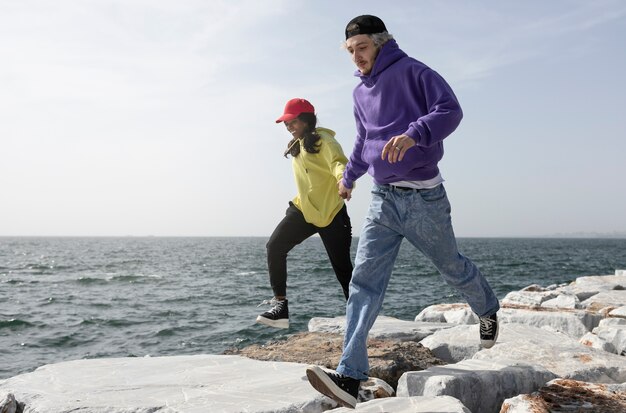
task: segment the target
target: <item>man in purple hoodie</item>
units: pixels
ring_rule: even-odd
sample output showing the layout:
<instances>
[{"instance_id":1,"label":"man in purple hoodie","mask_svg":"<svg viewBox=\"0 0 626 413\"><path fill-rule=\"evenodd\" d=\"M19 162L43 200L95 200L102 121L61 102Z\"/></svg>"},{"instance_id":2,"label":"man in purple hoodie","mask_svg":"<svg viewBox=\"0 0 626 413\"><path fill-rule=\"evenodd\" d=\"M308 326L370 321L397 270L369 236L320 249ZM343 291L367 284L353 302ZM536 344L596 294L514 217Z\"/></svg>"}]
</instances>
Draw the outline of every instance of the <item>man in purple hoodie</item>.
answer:
<instances>
[{"instance_id":1,"label":"man in purple hoodie","mask_svg":"<svg viewBox=\"0 0 626 413\"><path fill-rule=\"evenodd\" d=\"M355 180L367 172L374 178L371 203L359 240L346 311L346 325L343 354L335 374L314 366L307 367L307 375L313 387L347 407L355 407L360 381L367 380L369 367L366 343L369 331L378 315L401 243L405 238L432 261L446 282L461 294L480 319L480 342L485 349L495 345L498 333L497 313L500 304L490 286L474 263L459 253L451 222L450 207L438 165L443 155L443 140L456 129L462 118L462 111L452 89L437 72L403 52L378 16L364 15L352 19L345 28L346 47L358 69L355 75L361 79L353 93L357 135L353 151L339 186L339 195L349 201Z\"/></svg>"}]
</instances>

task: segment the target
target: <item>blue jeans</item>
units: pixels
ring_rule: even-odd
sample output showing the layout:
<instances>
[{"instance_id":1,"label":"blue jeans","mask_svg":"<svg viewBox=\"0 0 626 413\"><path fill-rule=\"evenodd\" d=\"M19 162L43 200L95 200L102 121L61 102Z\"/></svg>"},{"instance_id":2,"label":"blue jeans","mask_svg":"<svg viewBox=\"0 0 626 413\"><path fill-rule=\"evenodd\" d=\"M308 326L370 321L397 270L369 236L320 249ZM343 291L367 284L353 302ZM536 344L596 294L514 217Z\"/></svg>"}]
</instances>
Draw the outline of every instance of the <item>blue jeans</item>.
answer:
<instances>
[{"instance_id":1,"label":"blue jeans","mask_svg":"<svg viewBox=\"0 0 626 413\"><path fill-rule=\"evenodd\" d=\"M380 311L385 293L402 240L406 239L432 261L447 283L456 288L476 314L481 317L491 315L499 310L499 302L490 286L474 263L459 253L451 222L450 206L443 184L434 188L422 190L398 189L388 185L375 185L372 191L372 199L359 240L346 311L346 325L343 354L337 370L340 374L366 381L369 368L366 343L368 334Z\"/></svg>"}]
</instances>

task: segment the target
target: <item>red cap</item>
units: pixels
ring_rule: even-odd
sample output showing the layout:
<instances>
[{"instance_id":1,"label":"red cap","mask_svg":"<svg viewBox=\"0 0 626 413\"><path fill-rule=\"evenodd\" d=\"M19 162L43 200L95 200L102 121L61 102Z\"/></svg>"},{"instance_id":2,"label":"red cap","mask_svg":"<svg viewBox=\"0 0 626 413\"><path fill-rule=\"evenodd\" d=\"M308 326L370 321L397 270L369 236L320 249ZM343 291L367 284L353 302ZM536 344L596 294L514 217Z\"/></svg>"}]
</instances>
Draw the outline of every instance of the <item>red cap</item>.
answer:
<instances>
[{"instance_id":1,"label":"red cap","mask_svg":"<svg viewBox=\"0 0 626 413\"><path fill-rule=\"evenodd\" d=\"M313 113L315 112L314 108L312 104L306 100L301 98L295 98L288 101L284 109L284 114L275 121L278 123L286 121L290 121L298 117L302 113Z\"/></svg>"}]
</instances>

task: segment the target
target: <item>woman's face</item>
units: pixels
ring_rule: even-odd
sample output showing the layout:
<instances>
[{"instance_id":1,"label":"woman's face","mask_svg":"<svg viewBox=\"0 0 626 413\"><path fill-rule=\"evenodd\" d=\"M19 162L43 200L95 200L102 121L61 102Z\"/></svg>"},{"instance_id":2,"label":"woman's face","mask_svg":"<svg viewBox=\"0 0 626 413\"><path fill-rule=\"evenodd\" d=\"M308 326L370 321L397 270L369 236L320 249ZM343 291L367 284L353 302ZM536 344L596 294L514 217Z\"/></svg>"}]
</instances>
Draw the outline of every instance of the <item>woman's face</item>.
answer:
<instances>
[{"instance_id":1,"label":"woman's face","mask_svg":"<svg viewBox=\"0 0 626 413\"><path fill-rule=\"evenodd\" d=\"M285 126L288 131L294 138L298 139L302 137L307 127L306 123L297 118L290 121L284 121Z\"/></svg>"}]
</instances>

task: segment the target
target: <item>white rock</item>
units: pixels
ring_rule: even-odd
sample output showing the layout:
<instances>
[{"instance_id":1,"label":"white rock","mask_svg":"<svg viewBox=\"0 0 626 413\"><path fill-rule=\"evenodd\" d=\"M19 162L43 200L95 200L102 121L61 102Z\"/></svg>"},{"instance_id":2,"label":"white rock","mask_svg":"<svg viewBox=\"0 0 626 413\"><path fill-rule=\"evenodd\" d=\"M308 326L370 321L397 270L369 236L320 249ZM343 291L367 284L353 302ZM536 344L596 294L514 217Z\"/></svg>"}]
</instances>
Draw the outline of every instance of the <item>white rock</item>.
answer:
<instances>
[{"instance_id":1,"label":"white rock","mask_svg":"<svg viewBox=\"0 0 626 413\"><path fill-rule=\"evenodd\" d=\"M498 319L501 324L510 323L515 323L541 327L548 326L557 331L563 332L573 338L578 339L588 332L595 328L603 317L599 314L592 313L582 310L563 310L557 311L550 309L524 309L502 308L498 313Z\"/></svg>"},{"instance_id":2,"label":"white rock","mask_svg":"<svg viewBox=\"0 0 626 413\"><path fill-rule=\"evenodd\" d=\"M604 276L591 276L579 277L572 283L566 286L560 287L556 290L559 292L573 294L577 295L580 301L584 301L597 294L603 292L615 290L622 290L626 289L626 277L613 275L606 275Z\"/></svg>"},{"instance_id":3,"label":"white rock","mask_svg":"<svg viewBox=\"0 0 626 413\"><path fill-rule=\"evenodd\" d=\"M603 319L599 322L598 327L620 326L626 325L626 318L612 317L608 317Z\"/></svg>"},{"instance_id":4,"label":"white rock","mask_svg":"<svg viewBox=\"0 0 626 413\"><path fill-rule=\"evenodd\" d=\"M478 317L470 308L467 304L461 303L454 303L452 304L439 304L430 306L421 311L415 318L415 321L422 322L444 322L454 324L478 324Z\"/></svg>"},{"instance_id":5,"label":"white rock","mask_svg":"<svg viewBox=\"0 0 626 413\"><path fill-rule=\"evenodd\" d=\"M611 308L610 312L611 311L618 307L626 306L626 290L613 290L609 291L604 291L597 294L581 302L581 307L591 309L596 311L602 308Z\"/></svg>"},{"instance_id":6,"label":"white rock","mask_svg":"<svg viewBox=\"0 0 626 413\"><path fill-rule=\"evenodd\" d=\"M458 399L469 409L474 412L489 413L498 413L504 399L523 393L535 391L557 376L539 366L535 366L503 359L497 360L466 360L456 364L441 366L434 366L422 371L404 373L398 383L397 393L399 397L418 396L434 396L449 395Z\"/></svg>"},{"instance_id":7,"label":"white rock","mask_svg":"<svg viewBox=\"0 0 626 413\"><path fill-rule=\"evenodd\" d=\"M583 301L597 294L602 290L612 290L612 285L610 289L606 284L590 285L577 285L576 283L572 283L564 286L559 286L555 291L556 293L576 295L579 301Z\"/></svg>"},{"instance_id":8,"label":"white rock","mask_svg":"<svg viewBox=\"0 0 626 413\"><path fill-rule=\"evenodd\" d=\"M545 288L546 292L548 290L555 290L559 288L564 287L570 284L571 283L562 283L560 284L552 284L546 287Z\"/></svg>"},{"instance_id":9,"label":"white rock","mask_svg":"<svg viewBox=\"0 0 626 413\"><path fill-rule=\"evenodd\" d=\"M626 276L626 270L622 269L616 269L615 272L615 276Z\"/></svg>"},{"instance_id":10,"label":"white rock","mask_svg":"<svg viewBox=\"0 0 626 413\"><path fill-rule=\"evenodd\" d=\"M482 350L479 341L478 326L461 325L448 329L439 331L419 341L423 346L431 350L435 356L449 363L454 363L473 358L475 354ZM530 339L535 340L539 346L541 341L536 339L543 337L547 339L546 345L561 342L563 335L549 326L539 327L516 323L501 323L497 345L508 343L524 342ZM581 344L615 354L616 350L612 344L589 332L579 340Z\"/></svg>"},{"instance_id":11,"label":"white rock","mask_svg":"<svg viewBox=\"0 0 626 413\"><path fill-rule=\"evenodd\" d=\"M384 316L378 316L378 317L369 333L369 338L386 339L392 339L400 341L418 341L438 330L453 327L453 325L446 323L435 323L400 320L396 318ZM345 316L338 316L340 317L328 318L316 317L311 319L308 324L308 330L311 332L326 332L343 334L345 330Z\"/></svg>"},{"instance_id":12,"label":"white rock","mask_svg":"<svg viewBox=\"0 0 626 413\"><path fill-rule=\"evenodd\" d=\"M473 358L489 360L503 358L542 366L560 377L599 383L618 383L626 381L626 358L582 345L578 341L562 333L552 332L545 329L539 329L524 325L504 324L502 328L502 338L498 338L496 345L490 349L484 349L475 354Z\"/></svg>"},{"instance_id":13,"label":"white rock","mask_svg":"<svg viewBox=\"0 0 626 413\"><path fill-rule=\"evenodd\" d=\"M602 276L589 276L579 277L575 280L574 284L580 287L587 287L591 289L597 288L603 291L619 289L626 289L626 280L623 276L617 275L604 275Z\"/></svg>"},{"instance_id":14,"label":"white rock","mask_svg":"<svg viewBox=\"0 0 626 413\"><path fill-rule=\"evenodd\" d=\"M449 396L440 396L438 397L396 397L383 399L379 399L357 404L355 409L341 408L333 409L327 413L378 413L382 412L399 413L473 413L468 409L458 400Z\"/></svg>"},{"instance_id":15,"label":"white rock","mask_svg":"<svg viewBox=\"0 0 626 413\"><path fill-rule=\"evenodd\" d=\"M458 324L478 324L480 318L468 307L464 308L460 308L455 310L451 310L444 313L444 318L447 323Z\"/></svg>"},{"instance_id":16,"label":"white rock","mask_svg":"<svg viewBox=\"0 0 626 413\"><path fill-rule=\"evenodd\" d=\"M582 344L588 347L590 347L615 354L617 354L617 352L614 345L611 343L593 333L589 332L582 337L579 341Z\"/></svg>"},{"instance_id":17,"label":"white rock","mask_svg":"<svg viewBox=\"0 0 626 413\"><path fill-rule=\"evenodd\" d=\"M615 309L609 312L609 316L614 317L619 317L623 319L626 319L626 306L622 306L620 307Z\"/></svg>"},{"instance_id":18,"label":"white rock","mask_svg":"<svg viewBox=\"0 0 626 413\"><path fill-rule=\"evenodd\" d=\"M558 293L551 291L536 291L532 290L528 291L523 290L521 291L517 291L509 292L501 301L502 305L535 307L539 306L544 302L552 299L558 296Z\"/></svg>"},{"instance_id":19,"label":"white rock","mask_svg":"<svg viewBox=\"0 0 626 413\"><path fill-rule=\"evenodd\" d=\"M501 308L498 314L498 320L502 323L519 323L542 327L549 326L558 331L564 332L574 338L578 339L588 332L595 328L603 317L603 315L583 310L559 309L544 308L536 306L532 308ZM472 312L466 304L442 304L429 306L425 309L416 317L416 321L421 320L446 320L451 319L461 310ZM555 298L559 294L554 294Z\"/></svg>"},{"instance_id":20,"label":"white rock","mask_svg":"<svg viewBox=\"0 0 626 413\"><path fill-rule=\"evenodd\" d=\"M452 303L450 304L437 304L431 305L425 308L415 317L415 321L422 321L434 323L447 323L445 314L448 312L452 313L458 310L469 310L469 305L462 303Z\"/></svg>"},{"instance_id":21,"label":"white rock","mask_svg":"<svg viewBox=\"0 0 626 413\"><path fill-rule=\"evenodd\" d=\"M434 355L438 358L449 363L456 363L465 359L470 359L481 349L479 337L479 325L459 325L452 328L438 331L420 341L423 346L431 350ZM500 326L499 341L506 334L507 328Z\"/></svg>"},{"instance_id":22,"label":"white rock","mask_svg":"<svg viewBox=\"0 0 626 413\"><path fill-rule=\"evenodd\" d=\"M319 412L338 406L312 388L306 378L305 371L306 365L296 363L264 362L236 356L214 355L96 359L70 361L43 366L32 372L13 377L0 384L0 400L4 394L13 393L17 401L26 404L26 411L51 413L77 411L96 413L146 413L155 411L184 413L197 412Z\"/></svg>"},{"instance_id":23,"label":"white rock","mask_svg":"<svg viewBox=\"0 0 626 413\"><path fill-rule=\"evenodd\" d=\"M560 294L555 298L545 301L541 303L541 307L550 308L575 309L580 307L580 299L574 294L566 293L564 294Z\"/></svg>"},{"instance_id":24,"label":"white rock","mask_svg":"<svg viewBox=\"0 0 626 413\"><path fill-rule=\"evenodd\" d=\"M605 325L596 327L592 332L601 339L607 342L612 344L615 353L621 355L626 355L626 325L609 325L605 324Z\"/></svg>"},{"instance_id":25,"label":"white rock","mask_svg":"<svg viewBox=\"0 0 626 413\"><path fill-rule=\"evenodd\" d=\"M439 305L435 305L429 306L424 309L416 316L414 321L419 322L439 322L443 323L447 321L446 320L444 315L444 311L441 304Z\"/></svg>"}]
</instances>

